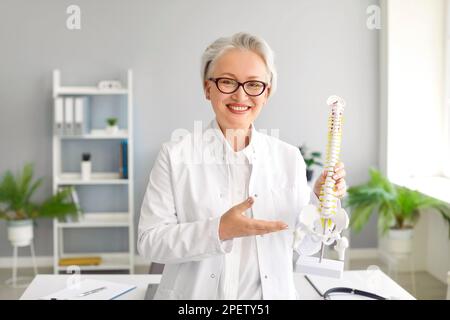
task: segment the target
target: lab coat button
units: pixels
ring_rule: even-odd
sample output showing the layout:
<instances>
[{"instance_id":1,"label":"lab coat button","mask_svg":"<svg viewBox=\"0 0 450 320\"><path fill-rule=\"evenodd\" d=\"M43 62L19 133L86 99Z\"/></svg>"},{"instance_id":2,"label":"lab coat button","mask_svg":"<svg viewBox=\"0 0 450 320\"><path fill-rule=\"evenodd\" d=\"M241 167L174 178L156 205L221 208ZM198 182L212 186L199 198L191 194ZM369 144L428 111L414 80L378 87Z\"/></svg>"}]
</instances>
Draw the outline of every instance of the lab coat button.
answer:
<instances>
[{"instance_id":1,"label":"lab coat button","mask_svg":"<svg viewBox=\"0 0 450 320\"><path fill-rule=\"evenodd\" d=\"M266 280L268 277L267 275L264 276Z\"/></svg>"},{"instance_id":2,"label":"lab coat button","mask_svg":"<svg viewBox=\"0 0 450 320\"><path fill-rule=\"evenodd\" d=\"M254 197L258 197L258 193L257 195L255 192Z\"/></svg>"},{"instance_id":3,"label":"lab coat button","mask_svg":"<svg viewBox=\"0 0 450 320\"><path fill-rule=\"evenodd\" d=\"M215 274L211 274L211 278L215 278Z\"/></svg>"}]
</instances>

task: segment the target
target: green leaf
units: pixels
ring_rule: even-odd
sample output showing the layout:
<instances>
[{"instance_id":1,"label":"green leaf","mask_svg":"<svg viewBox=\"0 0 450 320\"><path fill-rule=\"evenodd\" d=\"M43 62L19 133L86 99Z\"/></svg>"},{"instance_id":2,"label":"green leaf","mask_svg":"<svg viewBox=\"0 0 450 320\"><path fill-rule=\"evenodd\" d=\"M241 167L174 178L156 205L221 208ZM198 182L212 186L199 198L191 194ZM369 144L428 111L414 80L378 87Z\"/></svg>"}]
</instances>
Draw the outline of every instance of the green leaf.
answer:
<instances>
[{"instance_id":1,"label":"green leaf","mask_svg":"<svg viewBox=\"0 0 450 320\"><path fill-rule=\"evenodd\" d=\"M378 229L381 234L386 234L389 228L395 224L395 212L393 207L391 203L385 203L381 205L380 204L378 220L377 226L378 224Z\"/></svg>"},{"instance_id":2,"label":"green leaf","mask_svg":"<svg viewBox=\"0 0 450 320\"><path fill-rule=\"evenodd\" d=\"M359 206L352 210L351 213L350 225L356 232L360 232L369 219L372 213L375 206L375 204L364 206Z\"/></svg>"},{"instance_id":3,"label":"green leaf","mask_svg":"<svg viewBox=\"0 0 450 320\"><path fill-rule=\"evenodd\" d=\"M26 191L25 200L26 202L29 201L32 196L37 189L42 185L43 181L43 179L41 178L39 179L33 183L33 185L29 188L27 192Z\"/></svg>"},{"instance_id":4,"label":"green leaf","mask_svg":"<svg viewBox=\"0 0 450 320\"><path fill-rule=\"evenodd\" d=\"M7 171L3 178L2 182L0 184L0 201L7 207L6 211L14 210L19 209L19 205L21 202L21 197L18 186L15 179L13 175L10 171Z\"/></svg>"}]
</instances>

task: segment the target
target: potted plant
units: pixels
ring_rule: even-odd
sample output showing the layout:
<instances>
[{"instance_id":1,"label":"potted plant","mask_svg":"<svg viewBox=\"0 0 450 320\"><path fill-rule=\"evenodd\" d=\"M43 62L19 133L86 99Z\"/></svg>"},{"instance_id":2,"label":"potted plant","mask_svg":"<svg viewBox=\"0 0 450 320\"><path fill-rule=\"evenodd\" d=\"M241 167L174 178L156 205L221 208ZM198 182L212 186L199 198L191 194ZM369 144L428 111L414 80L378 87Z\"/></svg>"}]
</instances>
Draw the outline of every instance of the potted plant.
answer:
<instances>
[{"instance_id":1,"label":"potted plant","mask_svg":"<svg viewBox=\"0 0 450 320\"><path fill-rule=\"evenodd\" d=\"M43 182L43 178L33 181L33 166L30 164L26 164L23 171L15 176L9 171L6 172L0 181L0 218L7 220L8 234L8 238L13 246L25 246L30 244L33 238L33 220L37 218L55 218L77 214L77 207L73 202L68 201L71 190L70 188L63 189L40 203L34 202L30 199Z\"/></svg>"},{"instance_id":2,"label":"potted plant","mask_svg":"<svg viewBox=\"0 0 450 320\"><path fill-rule=\"evenodd\" d=\"M118 119L113 117L111 117L106 119L107 124L106 131L109 134L115 134L117 133L119 129L118 128Z\"/></svg>"},{"instance_id":3,"label":"potted plant","mask_svg":"<svg viewBox=\"0 0 450 320\"><path fill-rule=\"evenodd\" d=\"M299 147L299 149L305 162L306 166L307 182L311 181L313 176L313 172L312 168L314 165L321 166L322 168L323 164L317 160L321 159L321 153L319 152L307 152L308 149L305 144Z\"/></svg>"},{"instance_id":4,"label":"potted plant","mask_svg":"<svg viewBox=\"0 0 450 320\"><path fill-rule=\"evenodd\" d=\"M413 190L393 184L376 169L370 167L370 180L364 184L348 188L347 192L347 196L344 200L343 206L350 208L351 212L350 226L357 232L361 231L363 227L367 222L374 211L378 212L378 228L381 235L388 233L387 243L388 247L387 250L394 253L409 253L412 249L412 244L413 228L420 215L420 210L427 209L435 209L440 212L444 219L450 223L450 208L446 203ZM449 225L449 237L450 235L450 224Z\"/></svg>"}]
</instances>

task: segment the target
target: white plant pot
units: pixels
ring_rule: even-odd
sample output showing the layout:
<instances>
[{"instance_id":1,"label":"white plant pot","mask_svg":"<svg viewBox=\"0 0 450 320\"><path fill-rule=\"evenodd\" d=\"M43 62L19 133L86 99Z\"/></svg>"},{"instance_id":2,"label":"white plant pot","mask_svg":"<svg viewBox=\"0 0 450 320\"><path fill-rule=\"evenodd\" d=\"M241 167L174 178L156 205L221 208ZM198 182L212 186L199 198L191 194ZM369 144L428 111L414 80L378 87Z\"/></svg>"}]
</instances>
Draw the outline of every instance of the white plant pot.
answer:
<instances>
[{"instance_id":1,"label":"white plant pot","mask_svg":"<svg viewBox=\"0 0 450 320\"><path fill-rule=\"evenodd\" d=\"M106 128L106 133L109 134L117 134L119 132L119 128L118 125L110 126L108 125Z\"/></svg>"},{"instance_id":2,"label":"white plant pot","mask_svg":"<svg viewBox=\"0 0 450 320\"><path fill-rule=\"evenodd\" d=\"M29 219L24 220L8 221L7 225L8 229L8 238L12 245L20 247L30 245L33 239L33 220Z\"/></svg>"},{"instance_id":3,"label":"white plant pot","mask_svg":"<svg viewBox=\"0 0 450 320\"><path fill-rule=\"evenodd\" d=\"M91 161L82 161L81 164L81 174L82 180L87 181L89 181L91 178L92 165Z\"/></svg>"},{"instance_id":4,"label":"white plant pot","mask_svg":"<svg viewBox=\"0 0 450 320\"><path fill-rule=\"evenodd\" d=\"M388 240L387 244L388 244L387 250L392 253L399 254L407 254L412 251L413 237L413 228L407 229L390 229L388 235Z\"/></svg>"}]
</instances>

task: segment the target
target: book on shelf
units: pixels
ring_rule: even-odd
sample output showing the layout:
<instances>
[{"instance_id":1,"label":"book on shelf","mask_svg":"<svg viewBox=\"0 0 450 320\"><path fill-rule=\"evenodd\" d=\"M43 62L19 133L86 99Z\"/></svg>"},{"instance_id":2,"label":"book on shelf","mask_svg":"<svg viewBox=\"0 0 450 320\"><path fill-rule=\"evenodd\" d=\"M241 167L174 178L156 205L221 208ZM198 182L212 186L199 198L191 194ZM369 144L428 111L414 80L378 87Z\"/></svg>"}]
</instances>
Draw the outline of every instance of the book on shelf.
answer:
<instances>
[{"instance_id":1,"label":"book on shelf","mask_svg":"<svg viewBox=\"0 0 450 320\"><path fill-rule=\"evenodd\" d=\"M127 157L128 153L127 151L128 147L128 141L123 139L120 143L119 163L119 170L120 178L124 179L128 179L128 161Z\"/></svg>"},{"instance_id":2,"label":"book on shelf","mask_svg":"<svg viewBox=\"0 0 450 320\"><path fill-rule=\"evenodd\" d=\"M59 261L59 266L84 265L82 266L93 265L100 265L102 262L102 258L98 256L82 256L80 257L60 258Z\"/></svg>"},{"instance_id":3,"label":"book on shelf","mask_svg":"<svg viewBox=\"0 0 450 320\"><path fill-rule=\"evenodd\" d=\"M123 179L123 145L124 144L120 143L119 148L119 177Z\"/></svg>"}]
</instances>

